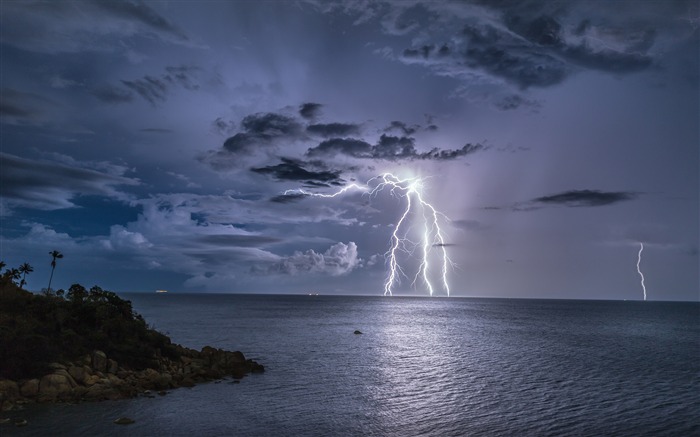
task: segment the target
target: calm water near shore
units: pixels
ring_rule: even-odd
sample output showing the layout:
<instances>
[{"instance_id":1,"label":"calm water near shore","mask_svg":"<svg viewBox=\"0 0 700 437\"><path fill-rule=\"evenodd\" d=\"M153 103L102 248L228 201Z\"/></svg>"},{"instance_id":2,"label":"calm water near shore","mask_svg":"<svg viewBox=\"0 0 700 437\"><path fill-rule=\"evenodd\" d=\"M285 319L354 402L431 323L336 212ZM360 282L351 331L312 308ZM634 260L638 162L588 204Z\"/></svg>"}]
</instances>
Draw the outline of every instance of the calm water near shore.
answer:
<instances>
[{"instance_id":1,"label":"calm water near shore","mask_svg":"<svg viewBox=\"0 0 700 437\"><path fill-rule=\"evenodd\" d=\"M1 415L28 418L29 426L0 425L0 435L245 436L471 436L512 435L537 436L560 435L678 436L700 435L700 303L369 297L214 295L124 294L151 325L182 345L198 349L205 345L239 351L265 365L265 374L247 376L237 385L228 380L169 391L167 396L75 405L30 406L25 410ZM133 425L116 425L111 422L122 415L137 420Z\"/></svg>"}]
</instances>

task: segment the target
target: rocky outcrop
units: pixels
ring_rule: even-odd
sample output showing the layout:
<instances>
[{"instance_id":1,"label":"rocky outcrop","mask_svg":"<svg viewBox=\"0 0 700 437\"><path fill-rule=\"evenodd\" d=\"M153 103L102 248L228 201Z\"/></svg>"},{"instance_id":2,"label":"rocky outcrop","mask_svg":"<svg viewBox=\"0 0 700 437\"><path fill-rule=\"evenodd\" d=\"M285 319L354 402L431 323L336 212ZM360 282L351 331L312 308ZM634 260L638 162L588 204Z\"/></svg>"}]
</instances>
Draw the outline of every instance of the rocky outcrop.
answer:
<instances>
[{"instance_id":1,"label":"rocky outcrop","mask_svg":"<svg viewBox=\"0 0 700 437\"><path fill-rule=\"evenodd\" d=\"M33 402L63 402L96 401L132 397L150 390L160 391L163 395L165 390L181 387L190 387L198 383L229 377L239 379L249 373L259 373L264 371L264 367L255 361L245 358L241 352L233 352L206 346L200 351L177 346L180 358L176 361L161 356L157 358L157 368L149 368L142 370L131 370L120 367L117 361L111 359L103 352L98 350L73 362L65 363L53 363L49 365L50 372L40 378L18 381L0 380L0 410L10 410L18 403Z\"/></svg>"}]
</instances>

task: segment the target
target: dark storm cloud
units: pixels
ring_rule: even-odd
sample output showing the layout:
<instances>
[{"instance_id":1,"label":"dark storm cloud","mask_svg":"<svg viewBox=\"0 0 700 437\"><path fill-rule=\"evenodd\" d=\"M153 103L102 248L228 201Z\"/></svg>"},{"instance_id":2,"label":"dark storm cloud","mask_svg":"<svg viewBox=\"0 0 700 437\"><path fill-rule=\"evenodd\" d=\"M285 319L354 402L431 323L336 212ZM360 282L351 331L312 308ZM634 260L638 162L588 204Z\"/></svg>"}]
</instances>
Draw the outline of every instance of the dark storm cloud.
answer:
<instances>
[{"instance_id":1,"label":"dark storm cloud","mask_svg":"<svg viewBox=\"0 0 700 437\"><path fill-rule=\"evenodd\" d=\"M268 175L280 181L303 181L308 184L314 186L321 186L340 185L344 182L340 177L341 171L332 171L323 169L319 170L311 170L304 168L310 165L299 160L287 158L281 158L281 163L274 165L258 168L251 168L251 171L260 174Z\"/></svg>"},{"instance_id":2,"label":"dark storm cloud","mask_svg":"<svg viewBox=\"0 0 700 437\"><path fill-rule=\"evenodd\" d=\"M236 124L232 121L227 121L220 117L212 122L212 130L216 133L220 135L227 135L231 133L235 130Z\"/></svg>"},{"instance_id":3,"label":"dark storm cloud","mask_svg":"<svg viewBox=\"0 0 700 437\"><path fill-rule=\"evenodd\" d=\"M540 103L534 100L526 99L521 96L516 94L511 94L513 95L508 95L499 100L496 101L492 104L498 109L504 111L514 110L523 107L528 107L535 111L540 108Z\"/></svg>"},{"instance_id":4,"label":"dark storm cloud","mask_svg":"<svg viewBox=\"0 0 700 437\"><path fill-rule=\"evenodd\" d=\"M3 122L14 123L22 122L26 123L37 122L41 118L41 114L50 106L55 106L55 104L42 96L9 88L3 88L0 92L1 99L0 102L0 117Z\"/></svg>"},{"instance_id":5,"label":"dark storm cloud","mask_svg":"<svg viewBox=\"0 0 700 437\"><path fill-rule=\"evenodd\" d=\"M532 202L547 205L562 205L570 207L583 207L602 206L635 199L639 193L629 192L607 192L595 190L572 190L552 195L539 197L532 200Z\"/></svg>"},{"instance_id":6,"label":"dark storm cloud","mask_svg":"<svg viewBox=\"0 0 700 437\"><path fill-rule=\"evenodd\" d=\"M483 6L497 11L499 15L495 21L487 22L477 13L448 41L430 41L431 28L422 29L426 35L419 39L420 43L403 50L401 58L404 62L423 64L441 75L462 78L472 78L472 73L478 71L511 83L522 89L533 87L549 87L560 83L581 68L619 74L633 73L649 68L654 61L648 52L654 45L657 33L652 24L612 27L608 22L594 22L590 20L577 23L574 30L570 22L563 24L568 10L567 4L561 5L544 2L486 2ZM450 13L446 7L441 13Z\"/></svg>"},{"instance_id":7,"label":"dark storm cloud","mask_svg":"<svg viewBox=\"0 0 700 437\"><path fill-rule=\"evenodd\" d=\"M332 156L340 154L358 158L371 158L373 146L363 140L347 138L333 138L322 142L317 146L307 150L306 155L310 157Z\"/></svg>"},{"instance_id":8,"label":"dark storm cloud","mask_svg":"<svg viewBox=\"0 0 700 437\"><path fill-rule=\"evenodd\" d=\"M242 120L242 127L249 134L258 136L263 138L270 139L277 137L292 136L298 134L301 130L301 125L293 118L283 115L275 113L260 113L247 116Z\"/></svg>"},{"instance_id":9,"label":"dark storm cloud","mask_svg":"<svg viewBox=\"0 0 700 437\"><path fill-rule=\"evenodd\" d=\"M452 49L445 45L425 45L417 49L405 49L402 58L408 62L416 61L436 69L441 74L458 77L472 70L480 70L524 88L535 86L544 87L561 83L570 72L570 67L552 54L542 50L534 49L527 43L489 25L466 25L462 32L460 40L467 40L466 47L458 46Z\"/></svg>"},{"instance_id":10,"label":"dark storm cloud","mask_svg":"<svg viewBox=\"0 0 700 437\"><path fill-rule=\"evenodd\" d=\"M310 133L326 137L343 137L351 135L357 135L361 132L359 126L355 124L343 123L328 123L326 124L314 124L307 126L306 130Z\"/></svg>"},{"instance_id":11,"label":"dark storm cloud","mask_svg":"<svg viewBox=\"0 0 700 437\"><path fill-rule=\"evenodd\" d=\"M73 53L83 51L100 51L113 52L125 47L114 43L114 37L121 38L138 36L155 37L161 40L181 44L191 45L187 36L177 26L158 14L145 3L141 1L55 1L3 2L0 17L2 24L2 43L14 46L26 50L47 53Z\"/></svg>"},{"instance_id":12,"label":"dark storm cloud","mask_svg":"<svg viewBox=\"0 0 700 437\"><path fill-rule=\"evenodd\" d=\"M255 150L256 146L263 146L271 144L272 140L287 138L292 139L298 137L302 131L302 125L294 119L277 113L260 113L247 116L241 122L242 131L224 141L223 148L230 153L251 153Z\"/></svg>"},{"instance_id":13,"label":"dark storm cloud","mask_svg":"<svg viewBox=\"0 0 700 437\"><path fill-rule=\"evenodd\" d=\"M399 121L392 121L389 126L384 129L384 132L397 131L401 133L406 136L411 135L418 131L421 127L418 125L412 125L410 126L403 122Z\"/></svg>"},{"instance_id":14,"label":"dark storm cloud","mask_svg":"<svg viewBox=\"0 0 700 437\"><path fill-rule=\"evenodd\" d=\"M7 102L3 100L0 104L0 117L27 118L32 118L35 114L34 112L28 109L17 106L10 102Z\"/></svg>"},{"instance_id":15,"label":"dark storm cloud","mask_svg":"<svg viewBox=\"0 0 700 437\"><path fill-rule=\"evenodd\" d=\"M290 142L305 138L304 127L297 119L281 114L270 112L266 113L257 113L244 117L240 124L240 131L225 140L221 149L209 151L197 158L199 161L207 164L217 171L229 170L242 165L241 157L253 155L262 149L270 147L285 141ZM222 123L215 121L214 128L223 127ZM233 121L227 126L232 127Z\"/></svg>"},{"instance_id":16,"label":"dark storm cloud","mask_svg":"<svg viewBox=\"0 0 700 437\"><path fill-rule=\"evenodd\" d=\"M99 8L104 10L116 16L132 21L138 22L154 30L172 35L179 39L187 40L188 38L180 29L158 14L152 9L142 2L138 1L104 1L94 0L92 3Z\"/></svg>"},{"instance_id":17,"label":"dark storm cloud","mask_svg":"<svg viewBox=\"0 0 700 437\"><path fill-rule=\"evenodd\" d=\"M308 120L316 118L320 113L321 109L323 105L318 103L308 102L309 103L304 103L300 105L299 110L299 114L304 118Z\"/></svg>"},{"instance_id":18,"label":"dark storm cloud","mask_svg":"<svg viewBox=\"0 0 700 437\"><path fill-rule=\"evenodd\" d=\"M278 195L268 199L272 202L277 203L290 203L299 201L309 196L310 195L298 192Z\"/></svg>"},{"instance_id":19,"label":"dark storm cloud","mask_svg":"<svg viewBox=\"0 0 700 437\"><path fill-rule=\"evenodd\" d=\"M93 88L90 92L91 94L100 100L107 103L124 103L133 101L133 93L120 87L108 84Z\"/></svg>"},{"instance_id":20,"label":"dark storm cloud","mask_svg":"<svg viewBox=\"0 0 700 437\"><path fill-rule=\"evenodd\" d=\"M139 185L139 180L126 177L49 161L35 161L0 152L0 167L2 171L0 178L0 193L2 198L3 214L8 214L7 208L21 207L44 210L51 210L74 207L76 205L70 200L80 194L100 195L121 200L128 198L125 194L119 191L114 187L122 185Z\"/></svg>"},{"instance_id":21,"label":"dark storm cloud","mask_svg":"<svg viewBox=\"0 0 700 437\"><path fill-rule=\"evenodd\" d=\"M143 128L145 129L141 129L141 132L153 133L158 134L168 134L174 132L170 129L162 128Z\"/></svg>"},{"instance_id":22,"label":"dark storm cloud","mask_svg":"<svg viewBox=\"0 0 700 437\"><path fill-rule=\"evenodd\" d=\"M210 245L226 247L236 246L237 247L258 247L282 241L281 239L267 236L255 235L235 235L222 234L218 235L203 235L198 237L197 241Z\"/></svg>"},{"instance_id":23,"label":"dark storm cloud","mask_svg":"<svg viewBox=\"0 0 700 437\"><path fill-rule=\"evenodd\" d=\"M122 83L128 88L135 92L143 98L153 105L164 102L166 100L167 86L164 82L157 78L149 76L145 76L141 79L134 80L132 81L122 80Z\"/></svg>"},{"instance_id":24,"label":"dark storm cloud","mask_svg":"<svg viewBox=\"0 0 700 437\"><path fill-rule=\"evenodd\" d=\"M160 103L165 102L168 94L174 86L179 86L189 90L196 90L200 87L196 82L196 73L199 68L188 66L176 66L178 67L167 66L166 73L156 77L147 75L140 79L130 80L121 80L123 85L143 98L154 106Z\"/></svg>"},{"instance_id":25,"label":"dark storm cloud","mask_svg":"<svg viewBox=\"0 0 700 437\"><path fill-rule=\"evenodd\" d=\"M375 159L395 161L400 160L452 160L485 149L482 144L467 144L460 149L452 150L443 150L434 148L427 152L418 152L415 147L415 138L403 136L394 136L382 134L376 145L372 145L362 140L345 138L334 138L322 142L317 146L309 149L306 154L311 157L343 155L361 159Z\"/></svg>"},{"instance_id":26,"label":"dark storm cloud","mask_svg":"<svg viewBox=\"0 0 700 437\"><path fill-rule=\"evenodd\" d=\"M571 190L555 194L538 197L526 202L520 202L507 206L489 206L483 207L480 209L496 211L510 209L508 210L521 212L538 210L548 206L583 207L592 207L605 206L636 199L640 194L636 192L616 191L605 191L584 189L586 190Z\"/></svg>"}]
</instances>

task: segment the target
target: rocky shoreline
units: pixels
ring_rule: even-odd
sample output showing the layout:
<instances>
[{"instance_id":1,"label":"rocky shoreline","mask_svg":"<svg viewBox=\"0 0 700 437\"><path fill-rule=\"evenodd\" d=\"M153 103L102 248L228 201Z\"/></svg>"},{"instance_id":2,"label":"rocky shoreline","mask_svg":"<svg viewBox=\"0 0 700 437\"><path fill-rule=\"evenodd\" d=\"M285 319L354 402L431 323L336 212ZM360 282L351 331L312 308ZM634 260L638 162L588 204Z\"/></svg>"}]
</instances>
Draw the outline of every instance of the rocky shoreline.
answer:
<instances>
[{"instance_id":1,"label":"rocky shoreline","mask_svg":"<svg viewBox=\"0 0 700 437\"><path fill-rule=\"evenodd\" d=\"M236 381L249 373L264 373L264 366L246 357L239 351L228 351L206 346L199 351L174 344L180 359L174 360L160 356L156 357L157 368L147 368L143 370L128 370L99 350L95 350L75 361L49 364L50 372L38 378L15 381L6 379L0 379L0 411L11 411L19 408L23 404L34 402L45 403L95 401L110 400L134 397L140 394L150 394L152 390L164 395L166 390L181 387L190 387L196 384L232 376Z\"/></svg>"}]
</instances>

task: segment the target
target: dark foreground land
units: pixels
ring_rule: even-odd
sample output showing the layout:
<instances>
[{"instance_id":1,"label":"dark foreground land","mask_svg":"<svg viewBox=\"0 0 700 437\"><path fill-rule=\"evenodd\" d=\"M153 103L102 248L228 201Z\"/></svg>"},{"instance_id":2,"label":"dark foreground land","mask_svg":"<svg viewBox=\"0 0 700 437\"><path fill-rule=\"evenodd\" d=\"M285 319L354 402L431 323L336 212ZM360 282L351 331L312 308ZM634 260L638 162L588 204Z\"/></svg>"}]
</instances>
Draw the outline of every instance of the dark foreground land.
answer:
<instances>
[{"instance_id":1,"label":"dark foreground land","mask_svg":"<svg viewBox=\"0 0 700 437\"><path fill-rule=\"evenodd\" d=\"M95 286L88 290L76 283L67 291L36 295L19 288L10 278L1 278L0 283L0 411L9 411L26 402L68 402L93 401L131 397L153 390L164 394L165 390L230 376L238 380L248 373L265 371L263 366L245 357L241 352L231 352L207 346L198 351L175 344L165 335L150 328L142 317L133 310L130 301L122 299L114 293Z\"/></svg>"}]
</instances>

